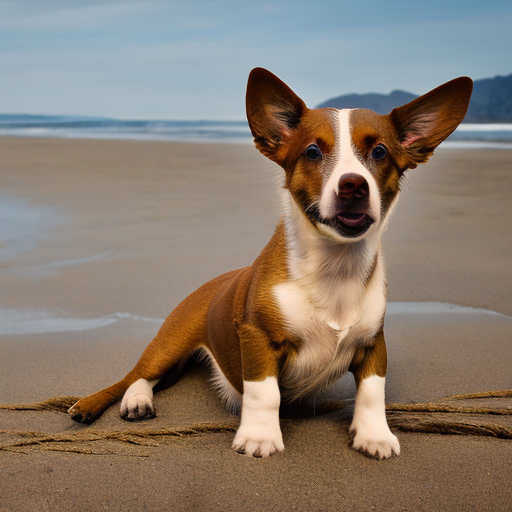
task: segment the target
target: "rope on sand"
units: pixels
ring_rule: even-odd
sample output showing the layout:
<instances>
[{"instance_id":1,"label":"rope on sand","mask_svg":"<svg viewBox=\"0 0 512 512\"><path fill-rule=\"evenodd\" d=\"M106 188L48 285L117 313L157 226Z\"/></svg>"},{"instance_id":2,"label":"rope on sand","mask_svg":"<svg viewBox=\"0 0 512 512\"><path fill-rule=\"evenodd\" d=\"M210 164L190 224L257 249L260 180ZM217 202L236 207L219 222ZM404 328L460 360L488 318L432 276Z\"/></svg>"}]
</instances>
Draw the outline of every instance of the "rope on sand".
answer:
<instances>
[{"instance_id":1,"label":"rope on sand","mask_svg":"<svg viewBox=\"0 0 512 512\"><path fill-rule=\"evenodd\" d=\"M134 445L155 447L160 445L154 438L161 437L181 437L196 436L208 433L216 433L233 432L237 431L237 425L228 423L224 424L203 423L185 427L152 429L144 428L123 430L119 431L104 429L105 430L91 429L77 432L49 433L29 431L0 430L0 434L7 434L11 436L23 438L21 440L0 446L0 451L17 451L25 447L36 447L50 450L103 455L112 452L96 451L85 448L77 447L75 443L87 443L99 441L116 441ZM49 443L63 443L63 446L48 446ZM144 454L140 456L148 456Z\"/></svg>"},{"instance_id":2,"label":"rope on sand","mask_svg":"<svg viewBox=\"0 0 512 512\"><path fill-rule=\"evenodd\" d=\"M494 391L475 393L467 394L453 395L445 400L458 400L471 399L494 398L512 398L512 390L500 390L498 391Z\"/></svg>"},{"instance_id":3,"label":"rope on sand","mask_svg":"<svg viewBox=\"0 0 512 512\"><path fill-rule=\"evenodd\" d=\"M512 408L505 408L465 406L452 405L444 403L456 400L482 399L489 398L512 398L512 390L501 390L495 391L455 395L433 402L413 404L386 404L386 411L412 412L481 414L512 415ZM80 397L70 396L57 396L39 402L16 404L0 404L0 409L9 410L55 411L60 412L65 412L80 399ZM344 402L329 401L326 405L325 409L338 410L354 403L351 399Z\"/></svg>"},{"instance_id":4,"label":"rope on sand","mask_svg":"<svg viewBox=\"0 0 512 512\"><path fill-rule=\"evenodd\" d=\"M425 403L421 404L386 404L386 410L390 412L408 412L431 413L448 413L471 414L507 415L512 415L512 408L477 407L467 406L456 406L447 404Z\"/></svg>"},{"instance_id":5,"label":"rope on sand","mask_svg":"<svg viewBox=\"0 0 512 512\"><path fill-rule=\"evenodd\" d=\"M52 411L65 412L80 399L80 397L68 396L57 396L38 402L19 404L6 404L4 405L0 404L0 409L9 410L16 410L25 411L29 410L34 411Z\"/></svg>"},{"instance_id":6,"label":"rope on sand","mask_svg":"<svg viewBox=\"0 0 512 512\"><path fill-rule=\"evenodd\" d=\"M512 407L462 406L448 402L463 400L512 398L512 390L495 391L451 396L436 402L413 404L386 404L389 426L402 431L433 434L476 436L485 436L503 439L512 439L512 428L505 425L488 422L483 418L494 415L512 415ZM53 433L0 430L0 434L12 436L22 439L0 446L0 450L22 452L24 447L36 447L40 449L102 455L112 453L108 451L96 451L83 447L83 443L99 441L112 441L126 443L133 445L153 447L158 446L157 438L195 436L211 433L235 432L238 425L229 423L205 423L178 428L149 429L145 427L117 431L88 428L78 432ZM58 396L40 402L21 404L0 405L0 409L9 410L55 411L64 413L80 398L71 396ZM353 404L353 399L342 402L327 402L324 407L319 407L326 413L343 409ZM474 416L468 419L457 417L457 414ZM146 453L135 456L148 456Z\"/></svg>"},{"instance_id":7,"label":"rope on sand","mask_svg":"<svg viewBox=\"0 0 512 512\"><path fill-rule=\"evenodd\" d=\"M480 399L500 399L512 397L512 390L499 390L494 391L454 395L436 402L413 404L387 404L386 409L388 413L388 422L390 426L402 431L419 433L482 436L487 436L502 439L512 439L512 428L502 424L487 422L483 417L495 415L512 415L512 407L493 407L473 405L459 405L452 402ZM467 419L455 416L458 414L463 415L473 415L472 419Z\"/></svg>"},{"instance_id":8,"label":"rope on sand","mask_svg":"<svg viewBox=\"0 0 512 512\"><path fill-rule=\"evenodd\" d=\"M494 423L481 423L476 421L441 419L432 415L407 415L407 414L396 416L395 413L390 413L387 418L390 427L405 432L409 432L431 434L454 435L475 436L483 436L492 437L500 439L512 439L512 428L502 425Z\"/></svg>"}]
</instances>

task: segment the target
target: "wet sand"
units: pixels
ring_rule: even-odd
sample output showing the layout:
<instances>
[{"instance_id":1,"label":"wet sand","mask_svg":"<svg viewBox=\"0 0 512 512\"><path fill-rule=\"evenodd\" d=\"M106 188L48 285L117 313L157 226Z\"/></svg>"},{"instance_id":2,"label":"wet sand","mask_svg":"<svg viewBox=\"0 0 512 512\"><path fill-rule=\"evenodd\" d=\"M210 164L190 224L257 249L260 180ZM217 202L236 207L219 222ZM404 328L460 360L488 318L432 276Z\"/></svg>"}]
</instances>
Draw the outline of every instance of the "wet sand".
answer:
<instances>
[{"instance_id":1,"label":"wet sand","mask_svg":"<svg viewBox=\"0 0 512 512\"><path fill-rule=\"evenodd\" d=\"M165 316L191 291L222 272L250 264L271 236L279 215L278 169L248 145L0 138L0 217L0 404L34 402L58 395L84 396L117 380L129 371ZM37 432L39 443L0 451L2 510L511 510L512 441L487 437L425 434L396 431L403 451L399 458L379 463L352 451L348 431L352 407L330 412L321 405L354 397L355 388L350 374L318 400L317 411L304 407L297 418L282 421L286 452L266 460L252 460L229 449L238 418L225 411L209 386L207 369L201 367L185 375L177 385L156 395L157 419L137 424L122 422L115 405L90 428L75 424L61 412L0 410L0 446L31 439L26 432ZM492 149L439 149L429 164L412 171L384 239L390 303L385 328L389 357L386 402L406 404L430 401L453 395L512 388L512 308L511 231L512 151ZM177 437L148 435L158 429L187 427L206 423L228 426L227 431ZM78 435L100 432L98 440L61 442L41 441L45 435ZM131 432L131 442L105 439L104 432ZM484 420L511 428L510 416L493 416Z\"/></svg>"}]
</instances>

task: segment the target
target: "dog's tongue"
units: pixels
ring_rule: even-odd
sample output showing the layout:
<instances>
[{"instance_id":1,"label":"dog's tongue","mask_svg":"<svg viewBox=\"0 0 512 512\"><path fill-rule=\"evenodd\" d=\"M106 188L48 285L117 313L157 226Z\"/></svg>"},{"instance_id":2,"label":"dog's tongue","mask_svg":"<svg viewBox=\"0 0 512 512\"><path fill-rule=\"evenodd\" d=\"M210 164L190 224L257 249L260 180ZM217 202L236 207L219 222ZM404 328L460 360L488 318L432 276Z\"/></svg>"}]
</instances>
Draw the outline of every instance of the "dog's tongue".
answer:
<instances>
[{"instance_id":1,"label":"dog's tongue","mask_svg":"<svg viewBox=\"0 0 512 512\"><path fill-rule=\"evenodd\" d=\"M348 214L339 214L338 217L341 222L348 226L355 227L357 227L365 223L365 214L350 214L346 213Z\"/></svg>"}]
</instances>

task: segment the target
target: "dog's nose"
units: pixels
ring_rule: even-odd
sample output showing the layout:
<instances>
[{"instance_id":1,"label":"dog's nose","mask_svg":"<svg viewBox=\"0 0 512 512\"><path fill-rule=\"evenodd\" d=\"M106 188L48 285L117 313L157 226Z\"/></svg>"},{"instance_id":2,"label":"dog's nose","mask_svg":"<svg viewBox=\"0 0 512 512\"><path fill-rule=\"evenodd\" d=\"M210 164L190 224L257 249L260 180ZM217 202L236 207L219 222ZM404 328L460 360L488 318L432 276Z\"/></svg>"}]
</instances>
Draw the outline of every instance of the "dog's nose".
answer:
<instances>
[{"instance_id":1,"label":"dog's nose","mask_svg":"<svg viewBox=\"0 0 512 512\"><path fill-rule=\"evenodd\" d=\"M369 194L369 188L368 183L364 177L355 173L348 173L341 176L338 185L338 196L342 199L350 199L361 200L367 198Z\"/></svg>"}]
</instances>

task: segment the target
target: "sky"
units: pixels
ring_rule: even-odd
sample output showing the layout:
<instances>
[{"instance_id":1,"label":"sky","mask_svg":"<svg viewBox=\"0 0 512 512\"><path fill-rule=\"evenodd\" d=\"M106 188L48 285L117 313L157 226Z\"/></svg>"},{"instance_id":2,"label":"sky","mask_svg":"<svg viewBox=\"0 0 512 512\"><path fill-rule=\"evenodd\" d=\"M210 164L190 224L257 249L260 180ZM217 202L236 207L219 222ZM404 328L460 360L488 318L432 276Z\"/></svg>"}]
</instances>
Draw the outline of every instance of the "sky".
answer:
<instances>
[{"instance_id":1,"label":"sky","mask_svg":"<svg viewBox=\"0 0 512 512\"><path fill-rule=\"evenodd\" d=\"M396 89L422 94L455 77L465 75L476 79L512 74L512 0L391 0L387 2L376 0L94 0L0 0L0 113L16 113L101 116L125 119L200 119L243 120L245 116L244 98L247 77L252 67L265 67L280 77L311 107L329 98L344 94L373 92L388 93Z\"/></svg>"}]
</instances>

